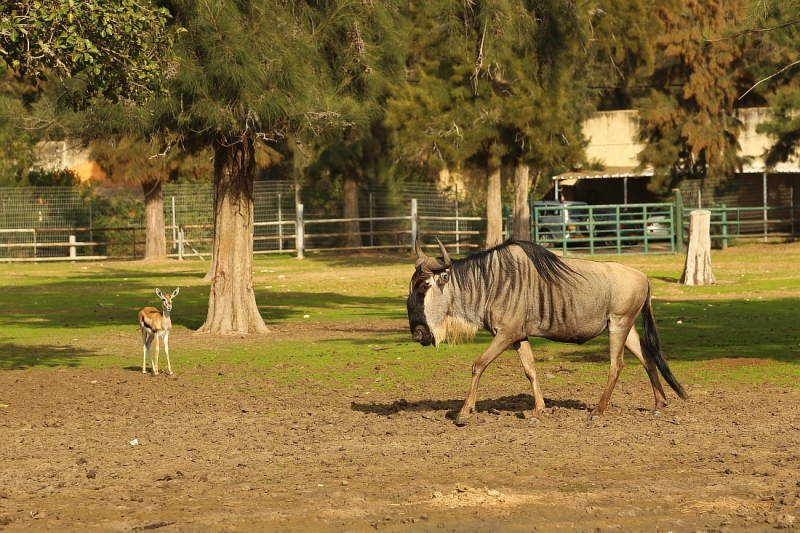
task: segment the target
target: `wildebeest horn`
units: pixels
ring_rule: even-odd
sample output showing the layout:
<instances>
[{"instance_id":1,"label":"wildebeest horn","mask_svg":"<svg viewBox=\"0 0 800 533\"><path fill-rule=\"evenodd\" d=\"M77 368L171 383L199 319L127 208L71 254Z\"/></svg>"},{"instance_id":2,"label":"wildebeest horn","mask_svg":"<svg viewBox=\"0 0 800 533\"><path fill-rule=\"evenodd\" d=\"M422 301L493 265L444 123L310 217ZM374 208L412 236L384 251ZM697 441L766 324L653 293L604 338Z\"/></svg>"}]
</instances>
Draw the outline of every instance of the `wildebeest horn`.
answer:
<instances>
[{"instance_id":1,"label":"wildebeest horn","mask_svg":"<svg viewBox=\"0 0 800 533\"><path fill-rule=\"evenodd\" d=\"M451 266L452 262L444 246L441 241L437 238L437 242L440 248L442 255L444 267L447 268Z\"/></svg>"},{"instance_id":2,"label":"wildebeest horn","mask_svg":"<svg viewBox=\"0 0 800 533\"><path fill-rule=\"evenodd\" d=\"M429 272L437 272L448 268L451 264L450 259L441 243L437 239L444 256L444 261L426 255L421 248L421 240L418 235L415 244L415 250L417 257L415 267L422 267L423 270Z\"/></svg>"}]
</instances>

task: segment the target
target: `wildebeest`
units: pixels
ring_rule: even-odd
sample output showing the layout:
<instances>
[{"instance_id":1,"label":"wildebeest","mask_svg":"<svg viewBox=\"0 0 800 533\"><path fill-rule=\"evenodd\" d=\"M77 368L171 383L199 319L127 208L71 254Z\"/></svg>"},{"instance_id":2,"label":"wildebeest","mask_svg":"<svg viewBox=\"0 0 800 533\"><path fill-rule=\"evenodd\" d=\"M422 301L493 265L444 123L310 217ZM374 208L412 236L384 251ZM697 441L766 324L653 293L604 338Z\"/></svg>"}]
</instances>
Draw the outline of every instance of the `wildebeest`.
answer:
<instances>
[{"instance_id":1,"label":"wildebeest","mask_svg":"<svg viewBox=\"0 0 800 533\"><path fill-rule=\"evenodd\" d=\"M625 346L637 357L646 369L654 394L656 411L668 404L658 376L658 371L679 397L686 399L687 395L670 370L664 358L652 312L649 280L645 274L617 262L602 262L560 257L532 242L512 240L460 260L452 260L439 240L441 258L426 257L417 238L415 271L411 279L407 306L412 339L424 346L437 345L447 337L473 336L480 327L494 334L494 338L472 367L472 379L468 395L456 419L457 425L463 425L474 411L479 380L486 367L513 344L521 360L525 373L531 384L534 401L534 417L540 416L545 406L539 385L528 337L533 336L557 341L580 344L597 336L607 328L609 333L610 371L606 386L590 417L602 416L606 409L623 365L623 354ZM645 336L642 341L635 327L635 320L641 311Z\"/></svg>"}]
</instances>

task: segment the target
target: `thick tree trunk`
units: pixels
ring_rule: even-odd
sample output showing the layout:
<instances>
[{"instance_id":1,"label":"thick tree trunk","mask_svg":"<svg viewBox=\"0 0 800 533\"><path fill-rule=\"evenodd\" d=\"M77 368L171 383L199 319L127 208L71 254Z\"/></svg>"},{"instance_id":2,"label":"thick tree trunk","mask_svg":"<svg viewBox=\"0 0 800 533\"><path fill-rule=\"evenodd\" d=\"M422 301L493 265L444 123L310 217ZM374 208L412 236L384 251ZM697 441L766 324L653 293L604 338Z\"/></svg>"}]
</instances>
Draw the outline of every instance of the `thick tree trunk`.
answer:
<instances>
[{"instance_id":1,"label":"thick tree trunk","mask_svg":"<svg viewBox=\"0 0 800 533\"><path fill-rule=\"evenodd\" d=\"M162 186L160 180L155 180L142 183L145 200L145 260L162 260L167 259L164 215L163 210L163 203Z\"/></svg>"},{"instance_id":2,"label":"thick tree trunk","mask_svg":"<svg viewBox=\"0 0 800 533\"><path fill-rule=\"evenodd\" d=\"M232 334L265 333L269 332L259 312L253 288L252 272L253 258L254 208L253 198L254 147L250 138L231 145L215 143L214 210L214 237L211 270L211 286L207 319L199 331L217 334Z\"/></svg>"},{"instance_id":3,"label":"thick tree trunk","mask_svg":"<svg viewBox=\"0 0 800 533\"><path fill-rule=\"evenodd\" d=\"M502 223L502 210L501 171L499 167L490 166L488 170L487 195L487 221L486 240L485 245L487 249L503 242Z\"/></svg>"},{"instance_id":4,"label":"thick tree trunk","mask_svg":"<svg viewBox=\"0 0 800 533\"><path fill-rule=\"evenodd\" d=\"M528 200L530 187L530 176L529 167L521 162L517 162L514 173L514 205L512 234L515 239L526 240L530 240L530 208Z\"/></svg>"},{"instance_id":5,"label":"thick tree trunk","mask_svg":"<svg viewBox=\"0 0 800 533\"><path fill-rule=\"evenodd\" d=\"M693 210L690 214L690 230L689 241L684 270L679 282L688 285L698 285L715 284L716 280L712 272L710 250L711 250L710 227L711 212L707 210Z\"/></svg>"},{"instance_id":6,"label":"thick tree trunk","mask_svg":"<svg viewBox=\"0 0 800 533\"><path fill-rule=\"evenodd\" d=\"M343 177L344 181L343 185L344 191L344 218L359 218L358 185L358 181L356 177L348 173ZM344 222L344 229L345 234L344 243L345 247L361 247L360 222L355 222Z\"/></svg>"}]
</instances>

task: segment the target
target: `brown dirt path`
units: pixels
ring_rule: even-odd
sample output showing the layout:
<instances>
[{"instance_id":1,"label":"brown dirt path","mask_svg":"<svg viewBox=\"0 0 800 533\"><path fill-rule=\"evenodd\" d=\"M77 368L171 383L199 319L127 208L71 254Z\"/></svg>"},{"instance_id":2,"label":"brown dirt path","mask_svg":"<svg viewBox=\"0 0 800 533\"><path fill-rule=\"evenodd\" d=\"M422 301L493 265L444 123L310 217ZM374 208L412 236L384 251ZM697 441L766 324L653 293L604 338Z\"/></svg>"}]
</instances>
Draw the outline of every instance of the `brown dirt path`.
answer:
<instances>
[{"instance_id":1,"label":"brown dirt path","mask_svg":"<svg viewBox=\"0 0 800 533\"><path fill-rule=\"evenodd\" d=\"M769 531L800 528L800 422L800 389L736 385L688 387L692 399L682 403L671 394L672 404L656 418L648 412L653 400L641 370L630 366L616 391L604 421L588 422L585 409L599 397L603 383L587 385L543 384L549 412L538 424L518 416L531 405L522 380L497 380L481 390L476 418L468 427L456 428L446 414L459 406L467 385L467 371L462 392L433 381L424 396L403 398L393 394L335 390L315 381L295 387L274 383L268 375L222 368L188 370L170 377L153 378L134 371L76 369L8 371L0 373L0 531L364 531L415 532L438 531Z\"/></svg>"}]
</instances>

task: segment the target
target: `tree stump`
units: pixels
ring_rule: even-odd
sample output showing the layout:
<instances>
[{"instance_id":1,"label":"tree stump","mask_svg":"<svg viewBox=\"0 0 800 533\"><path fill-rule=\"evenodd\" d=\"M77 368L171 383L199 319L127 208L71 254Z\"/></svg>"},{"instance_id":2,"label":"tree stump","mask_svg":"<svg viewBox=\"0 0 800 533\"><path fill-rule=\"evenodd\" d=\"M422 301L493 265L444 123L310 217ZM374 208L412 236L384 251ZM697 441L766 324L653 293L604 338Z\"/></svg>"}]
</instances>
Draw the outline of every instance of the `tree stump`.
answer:
<instances>
[{"instance_id":1,"label":"tree stump","mask_svg":"<svg viewBox=\"0 0 800 533\"><path fill-rule=\"evenodd\" d=\"M710 228L711 214L710 210L692 210L690 214L689 243L683 273L679 282L688 285L700 285L715 284L716 280L712 272L710 251L711 247Z\"/></svg>"}]
</instances>

